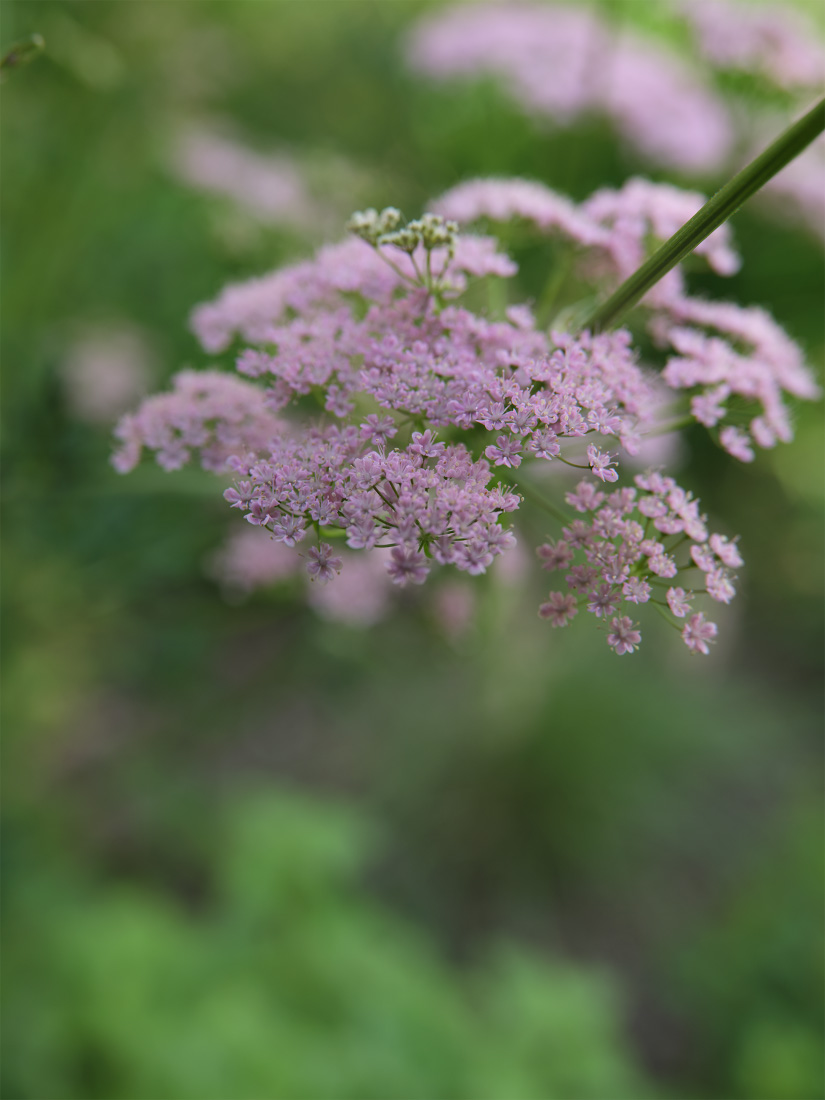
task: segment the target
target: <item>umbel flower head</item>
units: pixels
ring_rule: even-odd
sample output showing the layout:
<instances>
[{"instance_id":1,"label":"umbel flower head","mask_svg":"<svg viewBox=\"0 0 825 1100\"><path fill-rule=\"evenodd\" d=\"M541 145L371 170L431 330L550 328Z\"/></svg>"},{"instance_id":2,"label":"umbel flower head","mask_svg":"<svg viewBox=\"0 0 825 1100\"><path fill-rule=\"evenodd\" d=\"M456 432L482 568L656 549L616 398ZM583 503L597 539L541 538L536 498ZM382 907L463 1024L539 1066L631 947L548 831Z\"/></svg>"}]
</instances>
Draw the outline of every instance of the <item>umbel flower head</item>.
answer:
<instances>
[{"instance_id":1,"label":"umbel flower head","mask_svg":"<svg viewBox=\"0 0 825 1100\"><path fill-rule=\"evenodd\" d=\"M557 627L585 609L600 622L615 653L633 653L642 636L628 613L654 601L675 623L692 613L681 633L690 650L706 653L717 628L692 609L695 592L726 603L734 595L733 570L742 562L734 543L708 533L698 502L663 474L640 475L632 488L619 485L619 454L635 454L660 405L660 381L640 366L628 332L572 334L539 326L526 304L516 305L497 318L469 310L462 297L473 279L513 279L517 266L491 236L459 234L456 221L437 213L406 223L395 208L355 214L349 240L321 249L313 259L226 289L216 300L195 310L192 324L205 350L215 353L236 345L236 374L213 370L178 374L169 393L153 396L118 425L117 469L129 471L147 446L167 470L180 467L197 452L203 467L235 479L224 495L228 504L302 562L312 586L336 584L349 550L377 556L383 576L398 586L421 585L435 568L449 567L476 576L516 542L512 519L523 502L520 480L526 466L549 462L583 466L593 475L568 496L568 505L588 519L568 519L558 540L538 549L543 566L566 574L567 593L552 593L539 613ZM619 233L614 216L600 223L568 204L576 230L604 256Z\"/></svg>"}]
</instances>

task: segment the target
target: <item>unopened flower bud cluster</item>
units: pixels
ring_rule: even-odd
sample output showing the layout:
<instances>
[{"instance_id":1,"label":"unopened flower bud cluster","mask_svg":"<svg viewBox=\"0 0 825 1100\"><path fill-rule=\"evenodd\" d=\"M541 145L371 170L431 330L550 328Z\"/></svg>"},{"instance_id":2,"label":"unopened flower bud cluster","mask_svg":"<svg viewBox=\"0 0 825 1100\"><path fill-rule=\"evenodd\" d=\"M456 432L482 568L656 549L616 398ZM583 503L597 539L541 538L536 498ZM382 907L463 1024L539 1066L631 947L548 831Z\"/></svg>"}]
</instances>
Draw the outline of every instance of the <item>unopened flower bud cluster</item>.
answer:
<instances>
[{"instance_id":1,"label":"unopened flower bud cluster","mask_svg":"<svg viewBox=\"0 0 825 1100\"><path fill-rule=\"evenodd\" d=\"M439 215L430 213L402 225L402 215L396 208L388 207L379 213L372 209L355 213L347 224L348 230L374 247L392 246L412 255L420 245L428 252L438 248L446 248L451 255L454 250L459 227L456 222L446 220Z\"/></svg>"}]
</instances>

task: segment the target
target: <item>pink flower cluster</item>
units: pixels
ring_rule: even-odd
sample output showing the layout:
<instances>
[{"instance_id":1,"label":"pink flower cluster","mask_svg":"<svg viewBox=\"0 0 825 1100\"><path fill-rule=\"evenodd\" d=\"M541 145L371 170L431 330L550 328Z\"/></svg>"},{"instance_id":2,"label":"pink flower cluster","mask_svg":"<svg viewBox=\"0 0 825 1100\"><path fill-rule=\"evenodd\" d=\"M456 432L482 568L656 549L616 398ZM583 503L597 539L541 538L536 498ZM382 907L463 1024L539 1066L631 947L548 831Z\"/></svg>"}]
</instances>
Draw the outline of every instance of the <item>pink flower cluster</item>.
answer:
<instances>
[{"instance_id":1,"label":"pink flower cluster","mask_svg":"<svg viewBox=\"0 0 825 1100\"><path fill-rule=\"evenodd\" d=\"M612 121L621 136L649 161L694 174L715 169L728 157L734 137L725 105L689 66L666 46L610 24L593 7L530 3L463 3L426 16L413 30L406 48L411 68L437 79L494 76L501 81L513 99L531 113L565 126L584 114L601 114Z\"/></svg>"},{"instance_id":2,"label":"pink flower cluster","mask_svg":"<svg viewBox=\"0 0 825 1100\"><path fill-rule=\"evenodd\" d=\"M285 573L288 556L304 569L314 593L352 566L352 551L362 551L381 568L384 585L420 585L435 567L450 565L471 576L483 573L516 542L509 522L523 500L518 491L522 465L540 460L582 464L605 486L617 482L619 448L632 455L659 414L661 382L639 366L627 332L573 335L541 329L527 305L511 306L499 320L470 311L460 300L470 278L512 278L517 267L491 237L459 236L454 222L432 214L403 226L397 210L356 214L350 225L357 239L322 249L314 259L225 290L215 301L196 310L192 322L206 350L222 351L240 336L235 365L242 377L215 370L181 372L169 392L149 398L118 425L117 469L132 469L147 446L165 469L179 468L197 453L204 468L235 477L224 498L279 549L265 560L255 553L242 571ZM575 520L565 528L562 540L539 551L547 568L569 568L569 592L552 594L540 613L560 626L583 605L609 625L608 642L619 654L635 650L640 632L618 605L650 601L654 587L695 566L706 574L705 591L725 603L732 597L736 547L707 532L696 502L670 479L653 473L636 478L636 487L605 491L587 480L567 499L592 521ZM602 257L626 257L642 236L668 232L680 209L679 195L633 186L624 217L620 194L600 193L580 209L530 184L475 184L442 200L442 208L476 217L486 209L515 214L526 198L532 217ZM677 340L676 322L695 336L703 325L734 333L742 314L673 294L653 314L668 326L661 339ZM691 596L672 582L664 601L677 619L691 613L682 635L692 649L704 653L717 628L689 605ZM788 351L767 320L760 322L760 355L773 358L775 375ZM730 269L735 258L723 232L706 247L709 262ZM312 601L340 618L349 601L343 588L333 600L313 595ZM760 368L751 364L753 394L764 397ZM783 384L800 386L807 375L786 373ZM710 384L698 375L690 386Z\"/></svg>"},{"instance_id":3,"label":"pink flower cluster","mask_svg":"<svg viewBox=\"0 0 825 1100\"><path fill-rule=\"evenodd\" d=\"M799 348L765 311L732 303L702 300L688 294L682 270L673 268L646 296L643 303L650 311L649 330L658 344L677 353L664 364L663 379L671 388L690 392L692 416L708 427L715 427L729 415L737 415L738 424L727 424L718 432L721 445L742 462L754 459L753 446L769 447L792 438L792 425L782 394L801 399L814 399L819 392ZM704 195L633 178L619 190L600 190L577 207L541 184L519 180L486 180L464 182L437 199L433 208L464 225L484 219L500 222L516 218L533 223L540 231L568 238L582 252L581 270L611 285L619 283L636 269L647 256L652 242L665 240L704 203ZM717 274L730 275L739 268L739 259L725 224L708 237L696 250ZM728 410L724 402L738 397L744 409Z\"/></svg>"},{"instance_id":4,"label":"pink flower cluster","mask_svg":"<svg viewBox=\"0 0 825 1100\"><path fill-rule=\"evenodd\" d=\"M664 242L700 209L706 197L700 193L633 177L619 189L600 189L578 206L541 183L517 179L485 178L463 182L433 201L433 210L465 226L483 219L500 223L516 219L532 223L539 231L569 239L590 254L589 273L618 283L632 274L647 256L652 242ZM732 275L740 268L740 259L732 243L727 223L710 234L695 250L718 275ZM678 269L673 270L650 291L644 304L661 305L684 295L684 281Z\"/></svg>"},{"instance_id":5,"label":"pink flower cluster","mask_svg":"<svg viewBox=\"0 0 825 1100\"><path fill-rule=\"evenodd\" d=\"M111 460L120 473L131 471L140 460L143 447L156 451L157 463L167 470L179 469L190 461L193 451L198 451L202 467L217 473L225 471L228 459L239 451L267 448L270 440L281 431L278 420L262 401L260 389L244 380L219 371L201 371L185 370L174 377L172 392L152 396L144 400L136 413L124 415L114 431L121 445Z\"/></svg>"},{"instance_id":6,"label":"pink flower cluster","mask_svg":"<svg viewBox=\"0 0 825 1100\"><path fill-rule=\"evenodd\" d=\"M651 331L679 354L668 359L662 377L672 388L692 391L690 410L695 419L711 429L729 415L725 403L736 398L758 410L756 416L742 416L740 425L727 424L718 435L722 446L737 459L747 462L754 459L753 445L770 449L779 441L788 442L793 438L792 424L782 393L802 399L815 399L819 392L797 346L764 310L723 302L714 302L685 296L670 303L667 311L652 320Z\"/></svg>"},{"instance_id":7,"label":"pink flower cluster","mask_svg":"<svg viewBox=\"0 0 825 1100\"><path fill-rule=\"evenodd\" d=\"M224 292L216 302L196 311L194 323L207 349L224 348L236 333L255 345L239 351L236 368L250 380L215 371L181 372L171 393L153 396L117 426L121 446L114 460L119 471L133 468L146 445L166 469L177 469L197 451L206 469L233 472L237 483L224 494L230 505L304 559L308 575L321 585L337 577L343 560L332 548L333 536L343 536L351 550L386 549L386 573L396 585L421 584L434 566L450 564L472 575L481 573L516 540L504 521L521 503L505 477L527 459L555 459L565 439L605 437L633 451L656 394L637 364L626 332L577 338L538 331L527 308L510 310L510 320L495 321L476 315L454 302L469 276L510 276L516 267L489 238L457 238L452 224L432 215L399 230L397 211L360 215L352 224L362 239L321 250L317 259ZM604 481L616 481L615 455L590 441L587 451L591 470ZM323 415L308 420L300 405L305 401L321 403Z\"/></svg>"},{"instance_id":8,"label":"pink flower cluster","mask_svg":"<svg viewBox=\"0 0 825 1100\"><path fill-rule=\"evenodd\" d=\"M152 351L142 331L132 326L122 324L115 326L89 327L78 332L67 348L61 372L67 401L73 413L81 420L110 426L127 409L146 392L154 366Z\"/></svg>"},{"instance_id":9,"label":"pink flower cluster","mask_svg":"<svg viewBox=\"0 0 825 1100\"><path fill-rule=\"evenodd\" d=\"M708 533L705 517L699 513L699 502L669 478L655 472L635 477L636 488L622 488L607 494L585 479L565 499L578 513L589 514L589 520L575 520L562 530L562 539L539 546L537 553L543 568L552 571L570 570L565 576L568 592L552 591L538 613L556 627L566 625L583 608L610 625L607 642L619 654L633 652L642 636L630 617L622 613L626 604L638 605L651 602L669 610L677 619L688 618L681 635L691 651L708 654L708 644L717 634L716 624L705 619L703 612L693 612L693 593L675 584L686 573L702 576L703 592L718 602L729 603L735 594L733 570L743 564L737 545L723 536Z\"/></svg>"},{"instance_id":10,"label":"pink flower cluster","mask_svg":"<svg viewBox=\"0 0 825 1100\"><path fill-rule=\"evenodd\" d=\"M825 49L813 23L797 8L791 5L750 4L728 0L684 0L678 8L695 33L701 53L714 67L759 73L779 87L788 89L815 88L825 82Z\"/></svg>"}]
</instances>

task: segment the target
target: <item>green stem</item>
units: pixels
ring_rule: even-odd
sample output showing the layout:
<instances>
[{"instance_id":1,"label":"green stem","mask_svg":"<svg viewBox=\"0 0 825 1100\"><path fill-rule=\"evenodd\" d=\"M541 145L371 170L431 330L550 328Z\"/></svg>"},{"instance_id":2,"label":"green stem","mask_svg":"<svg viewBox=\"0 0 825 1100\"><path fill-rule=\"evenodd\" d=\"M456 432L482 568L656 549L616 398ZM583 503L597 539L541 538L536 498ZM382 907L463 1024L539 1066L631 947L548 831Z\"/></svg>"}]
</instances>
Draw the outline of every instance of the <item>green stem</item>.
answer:
<instances>
[{"instance_id":1,"label":"green stem","mask_svg":"<svg viewBox=\"0 0 825 1100\"><path fill-rule=\"evenodd\" d=\"M501 471L497 471L505 482L521 492L525 498L544 510L552 517L564 526L570 524L573 519L531 486L522 481L504 475Z\"/></svg>"},{"instance_id":2,"label":"green stem","mask_svg":"<svg viewBox=\"0 0 825 1100\"><path fill-rule=\"evenodd\" d=\"M643 438L646 439L677 431L696 423L695 418L689 415L679 419L668 422L644 433Z\"/></svg>"},{"instance_id":3,"label":"green stem","mask_svg":"<svg viewBox=\"0 0 825 1100\"><path fill-rule=\"evenodd\" d=\"M681 633L683 628L665 611L664 606L656 601L650 601L652 605L669 625Z\"/></svg>"},{"instance_id":4,"label":"green stem","mask_svg":"<svg viewBox=\"0 0 825 1100\"><path fill-rule=\"evenodd\" d=\"M573 249L568 249L558 261L548 280L536 306L535 314L541 328L549 324L552 318L552 312L561 289L565 282L569 277L572 266L573 256Z\"/></svg>"},{"instance_id":5,"label":"green stem","mask_svg":"<svg viewBox=\"0 0 825 1100\"><path fill-rule=\"evenodd\" d=\"M778 139L726 184L683 226L664 244L604 302L595 308L582 322L581 327L595 333L612 327L669 271L730 217L740 206L809 145L825 128L825 99L822 99L802 118L783 132Z\"/></svg>"},{"instance_id":6,"label":"green stem","mask_svg":"<svg viewBox=\"0 0 825 1100\"><path fill-rule=\"evenodd\" d=\"M0 59L0 71L5 72L28 64L39 56L45 48L45 43L41 35L34 33L13 45Z\"/></svg>"}]
</instances>

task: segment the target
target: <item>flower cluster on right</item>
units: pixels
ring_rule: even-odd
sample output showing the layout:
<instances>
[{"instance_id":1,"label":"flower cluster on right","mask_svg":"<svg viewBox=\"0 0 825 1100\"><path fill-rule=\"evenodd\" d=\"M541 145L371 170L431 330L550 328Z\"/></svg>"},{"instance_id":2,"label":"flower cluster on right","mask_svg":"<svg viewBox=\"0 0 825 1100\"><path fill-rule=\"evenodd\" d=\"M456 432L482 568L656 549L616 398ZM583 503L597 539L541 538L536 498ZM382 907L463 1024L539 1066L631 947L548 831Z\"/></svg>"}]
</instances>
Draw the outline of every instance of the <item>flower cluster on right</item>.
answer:
<instances>
[{"instance_id":1,"label":"flower cluster on right","mask_svg":"<svg viewBox=\"0 0 825 1100\"><path fill-rule=\"evenodd\" d=\"M538 613L554 626L565 626L582 607L611 625L606 641L619 654L632 652L642 639L639 629L627 615L616 615L622 603L666 605L675 617L688 619L682 631L683 640L693 652L708 654L708 644L717 634L716 624L706 620L703 612L692 613L694 595L705 593L718 602L729 603L735 594L733 571L744 563L735 542L719 534L709 534L697 501L671 478L655 472L635 477L635 488L623 488L607 494L585 479L565 499L577 512L590 515L589 521L575 520L562 530L562 539L539 546L537 553L542 566L549 571L569 570L565 578L569 592L552 591ZM693 592L675 584L687 574L702 579L683 582L705 586Z\"/></svg>"}]
</instances>

